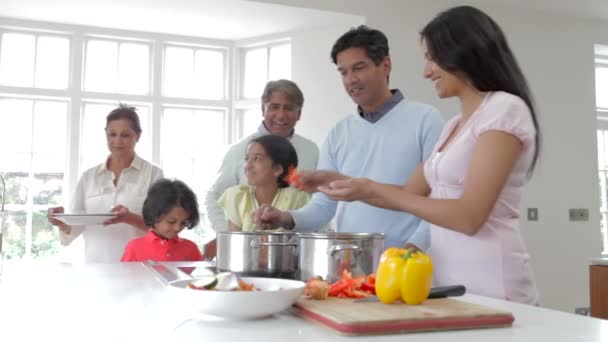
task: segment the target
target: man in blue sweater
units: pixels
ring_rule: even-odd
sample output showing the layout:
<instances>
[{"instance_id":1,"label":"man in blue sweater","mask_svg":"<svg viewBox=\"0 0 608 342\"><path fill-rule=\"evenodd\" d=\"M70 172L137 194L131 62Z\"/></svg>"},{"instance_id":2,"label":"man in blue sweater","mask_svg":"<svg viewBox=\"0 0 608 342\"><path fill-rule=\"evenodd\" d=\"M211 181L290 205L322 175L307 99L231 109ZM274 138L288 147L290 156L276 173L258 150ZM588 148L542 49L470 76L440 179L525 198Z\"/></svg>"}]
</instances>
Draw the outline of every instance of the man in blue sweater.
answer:
<instances>
[{"instance_id":1,"label":"man in blue sweater","mask_svg":"<svg viewBox=\"0 0 608 342\"><path fill-rule=\"evenodd\" d=\"M338 39L332 48L331 57L341 76L346 92L358 106L357 113L340 121L330 131L321 149L318 169L335 171L354 177L366 177L380 182L403 185L415 169L431 152L442 130L443 121L439 112L431 106L406 99L398 89L390 90L388 81L391 68L391 63L387 38L382 32L363 26L349 30ZM378 208L361 202L335 202L321 193L316 193L304 208L284 212L268 206L261 207L254 215L259 227L268 228L280 226L301 231L314 231L325 225L336 215L337 228L338 232L373 233L385 233L385 247L401 247L413 245L422 250L429 248L429 235L427 223L410 214Z\"/></svg>"}]
</instances>

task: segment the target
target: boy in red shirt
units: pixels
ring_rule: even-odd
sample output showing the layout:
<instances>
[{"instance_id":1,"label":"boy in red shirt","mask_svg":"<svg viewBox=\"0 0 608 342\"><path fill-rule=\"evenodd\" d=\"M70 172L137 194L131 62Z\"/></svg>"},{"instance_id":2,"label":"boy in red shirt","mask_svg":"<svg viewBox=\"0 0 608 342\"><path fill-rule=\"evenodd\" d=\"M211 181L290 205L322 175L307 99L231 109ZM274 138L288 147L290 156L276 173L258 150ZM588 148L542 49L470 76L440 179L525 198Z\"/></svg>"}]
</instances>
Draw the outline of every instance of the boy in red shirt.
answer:
<instances>
[{"instance_id":1,"label":"boy in red shirt","mask_svg":"<svg viewBox=\"0 0 608 342\"><path fill-rule=\"evenodd\" d=\"M178 180L160 179L150 187L142 210L144 223L150 228L146 236L132 240L127 245L120 261L143 261L147 260L162 261L201 261L202 257L198 248L194 242L179 237L178 234L185 228L191 229L199 223L198 205L196 196L186 184Z\"/></svg>"}]
</instances>

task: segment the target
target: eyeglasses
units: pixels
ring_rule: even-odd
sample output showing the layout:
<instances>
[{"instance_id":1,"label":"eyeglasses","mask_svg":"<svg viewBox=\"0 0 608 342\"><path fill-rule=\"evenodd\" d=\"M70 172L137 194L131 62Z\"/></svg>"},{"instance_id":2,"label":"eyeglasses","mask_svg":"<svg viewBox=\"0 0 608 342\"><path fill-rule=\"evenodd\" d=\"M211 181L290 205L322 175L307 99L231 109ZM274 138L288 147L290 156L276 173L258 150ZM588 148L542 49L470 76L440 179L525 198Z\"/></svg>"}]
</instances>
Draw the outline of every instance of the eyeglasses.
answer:
<instances>
[{"instance_id":1,"label":"eyeglasses","mask_svg":"<svg viewBox=\"0 0 608 342\"><path fill-rule=\"evenodd\" d=\"M271 103L266 105L266 111L270 112L274 112L282 110L286 112L298 112L300 108L296 105L292 104L285 104L281 106L281 104L277 103Z\"/></svg>"}]
</instances>

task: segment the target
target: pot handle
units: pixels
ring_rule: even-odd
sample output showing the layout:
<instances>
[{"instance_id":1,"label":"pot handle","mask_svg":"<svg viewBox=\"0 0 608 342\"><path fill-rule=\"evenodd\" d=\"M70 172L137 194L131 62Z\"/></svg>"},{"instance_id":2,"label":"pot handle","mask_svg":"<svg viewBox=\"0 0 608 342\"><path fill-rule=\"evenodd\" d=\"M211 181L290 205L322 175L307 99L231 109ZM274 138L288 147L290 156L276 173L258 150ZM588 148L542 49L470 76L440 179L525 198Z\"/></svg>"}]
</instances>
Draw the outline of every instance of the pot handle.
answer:
<instances>
[{"instance_id":1,"label":"pot handle","mask_svg":"<svg viewBox=\"0 0 608 342\"><path fill-rule=\"evenodd\" d=\"M359 254L361 251L361 247L355 244L345 244L341 245L332 245L328 250L328 255L332 256L336 253L343 250L351 250L355 251L356 254Z\"/></svg>"},{"instance_id":2,"label":"pot handle","mask_svg":"<svg viewBox=\"0 0 608 342\"><path fill-rule=\"evenodd\" d=\"M258 248L261 246L290 246L295 247L299 244L291 241L287 242L262 242L257 239L253 239L255 240L251 240L250 245L253 248Z\"/></svg>"}]
</instances>

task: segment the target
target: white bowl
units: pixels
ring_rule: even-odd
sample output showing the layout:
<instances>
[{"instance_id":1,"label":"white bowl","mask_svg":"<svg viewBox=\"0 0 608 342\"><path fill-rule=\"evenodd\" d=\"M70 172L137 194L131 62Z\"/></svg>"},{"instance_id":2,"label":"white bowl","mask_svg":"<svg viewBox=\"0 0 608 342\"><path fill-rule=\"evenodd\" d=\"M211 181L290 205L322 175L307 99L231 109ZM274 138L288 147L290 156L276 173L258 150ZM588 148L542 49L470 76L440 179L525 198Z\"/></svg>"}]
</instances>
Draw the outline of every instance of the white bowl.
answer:
<instances>
[{"instance_id":1,"label":"white bowl","mask_svg":"<svg viewBox=\"0 0 608 342\"><path fill-rule=\"evenodd\" d=\"M232 291L198 290L188 288L187 284L192 280L178 280L170 283L166 286L176 297L180 304L190 307L206 315L232 319L247 319L268 316L282 311L294 304L304 291L305 283L300 281L276 278L243 277L244 282L252 283L259 291Z\"/></svg>"}]
</instances>

